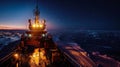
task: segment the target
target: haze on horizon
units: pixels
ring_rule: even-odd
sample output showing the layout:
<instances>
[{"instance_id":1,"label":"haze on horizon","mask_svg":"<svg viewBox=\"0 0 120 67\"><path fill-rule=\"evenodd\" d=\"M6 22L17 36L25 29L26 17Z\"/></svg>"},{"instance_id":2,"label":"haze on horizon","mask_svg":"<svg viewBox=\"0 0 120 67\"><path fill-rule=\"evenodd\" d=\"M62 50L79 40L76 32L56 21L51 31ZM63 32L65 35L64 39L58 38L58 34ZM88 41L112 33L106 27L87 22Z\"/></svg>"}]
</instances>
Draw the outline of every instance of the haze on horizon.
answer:
<instances>
[{"instance_id":1,"label":"haze on horizon","mask_svg":"<svg viewBox=\"0 0 120 67\"><path fill-rule=\"evenodd\" d=\"M89 30L120 30L120 18L119 20L120 14L120 8L119 10L120 5L118 1L108 0L68 0L39 0L38 2L40 10L40 19L46 19L48 28L51 29L72 29ZM0 5L0 25L5 27L6 28L10 28L8 27L15 28L21 28L26 29L28 24L28 19L34 19L33 12L34 7L35 9L36 0L1 0Z\"/></svg>"}]
</instances>

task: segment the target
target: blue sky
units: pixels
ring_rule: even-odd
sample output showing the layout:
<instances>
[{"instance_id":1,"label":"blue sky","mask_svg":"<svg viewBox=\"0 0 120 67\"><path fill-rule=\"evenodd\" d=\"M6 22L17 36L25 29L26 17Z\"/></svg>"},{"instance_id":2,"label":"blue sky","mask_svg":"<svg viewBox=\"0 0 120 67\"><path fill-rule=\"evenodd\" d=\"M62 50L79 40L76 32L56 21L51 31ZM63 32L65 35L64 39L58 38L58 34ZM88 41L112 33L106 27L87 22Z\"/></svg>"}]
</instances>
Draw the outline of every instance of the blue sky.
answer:
<instances>
[{"instance_id":1,"label":"blue sky","mask_svg":"<svg viewBox=\"0 0 120 67\"><path fill-rule=\"evenodd\" d=\"M41 16L40 19L44 19L44 17L47 21L48 28L52 28L59 29L57 28L64 29L76 29L91 30L89 29L96 30L120 30L120 18L119 20L120 14L120 10L119 8L120 6L117 0L116 1L110 0L68 0L39 0L39 6L41 14L39 15ZM36 4L35 0L1 0L0 5L0 25L10 26L26 28L26 27L28 23L28 19L34 19L33 12L34 7L35 9L35 4Z\"/></svg>"}]
</instances>

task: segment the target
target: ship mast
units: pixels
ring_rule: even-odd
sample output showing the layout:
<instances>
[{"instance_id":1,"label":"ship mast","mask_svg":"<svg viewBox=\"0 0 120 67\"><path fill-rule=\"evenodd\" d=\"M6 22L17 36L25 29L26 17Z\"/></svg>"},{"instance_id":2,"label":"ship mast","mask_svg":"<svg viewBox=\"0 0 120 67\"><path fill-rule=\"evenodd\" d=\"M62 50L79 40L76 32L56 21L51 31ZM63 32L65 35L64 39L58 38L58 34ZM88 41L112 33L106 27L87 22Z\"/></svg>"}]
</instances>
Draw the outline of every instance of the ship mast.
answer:
<instances>
[{"instance_id":1,"label":"ship mast","mask_svg":"<svg viewBox=\"0 0 120 67\"><path fill-rule=\"evenodd\" d=\"M35 17L35 24L39 24L39 18L40 12L38 8L38 0L37 1L35 11L34 13Z\"/></svg>"}]
</instances>

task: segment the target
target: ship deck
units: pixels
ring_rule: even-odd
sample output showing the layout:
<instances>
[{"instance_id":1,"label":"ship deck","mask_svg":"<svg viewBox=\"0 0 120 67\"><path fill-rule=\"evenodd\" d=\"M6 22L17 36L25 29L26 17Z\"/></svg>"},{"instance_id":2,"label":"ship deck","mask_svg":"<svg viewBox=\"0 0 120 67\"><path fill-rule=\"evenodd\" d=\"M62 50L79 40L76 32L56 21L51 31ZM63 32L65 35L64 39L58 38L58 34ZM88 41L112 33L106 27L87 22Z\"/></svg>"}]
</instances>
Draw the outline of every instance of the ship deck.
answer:
<instances>
[{"instance_id":1,"label":"ship deck","mask_svg":"<svg viewBox=\"0 0 120 67\"><path fill-rule=\"evenodd\" d=\"M30 47L28 50L25 50L25 48L23 48L24 50L19 52L18 50L17 53L19 55L15 55L16 52L13 53L12 51L11 54L12 52L11 56L2 64L0 64L0 66L6 65L4 66L9 67L96 67L95 63L90 59L86 52L77 45L73 44L75 43L70 44L66 44L56 43L57 45L57 49L51 49L49 50L51 52L48 52L47 51L48 55L45 56L41 53L44 53L45 49L43 48L34 48L34 49ZM53 56L56 54L56 50L60 52L59 53L61 56L58 55L60 59L57 59L57 62L53 62L53 58L52 60L49 56L48 58L49 54L50 53L51 53L52 50L53 54L50 55L54 55ZM16 57L14 58L14 60L12 56ZM19 48L14 49L16 50ZM38 51L35 51L36 50Z\"/></svg>"},{"instance_id":2,"label":"ship deck","mask_svg":"<svg viewBox=\"0 0 120 67\"><path fill-rule=\"evenodd\" d=\"M58 43L58 47L61 52L66 56L68 60L70 60L73 65L77 67L97 67L95 63L91 60L87 54L88 53L81 48L79 47L81 46L76 45L78 44L72 43L64 44Z\"/></svg>"}]
</instances>

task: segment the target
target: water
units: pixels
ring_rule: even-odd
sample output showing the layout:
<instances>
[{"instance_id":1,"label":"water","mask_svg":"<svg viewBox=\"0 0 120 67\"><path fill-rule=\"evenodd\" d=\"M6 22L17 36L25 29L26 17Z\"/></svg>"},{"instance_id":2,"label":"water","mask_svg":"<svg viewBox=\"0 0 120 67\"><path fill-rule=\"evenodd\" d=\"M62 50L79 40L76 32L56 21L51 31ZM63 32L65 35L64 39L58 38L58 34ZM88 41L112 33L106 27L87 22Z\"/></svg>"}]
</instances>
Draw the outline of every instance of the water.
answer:
<instances>
[{"instance_id":1,"label":"water","mask_svg":"<svg viewBox=\"0 0 120 67\"><path fill-rule=\"evenodd\" d=\"M22 32L23 31L18 31L14 30L10 31L11 30L1 30L0 33L0 51L5 45L6 47L9 43L14 42L18 40L20 40L20 39Z\"/></svg>"}]
</instances>

